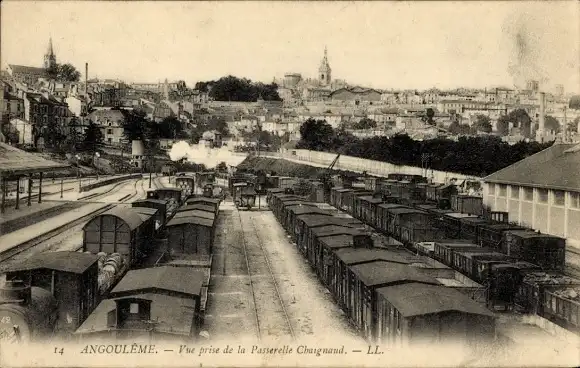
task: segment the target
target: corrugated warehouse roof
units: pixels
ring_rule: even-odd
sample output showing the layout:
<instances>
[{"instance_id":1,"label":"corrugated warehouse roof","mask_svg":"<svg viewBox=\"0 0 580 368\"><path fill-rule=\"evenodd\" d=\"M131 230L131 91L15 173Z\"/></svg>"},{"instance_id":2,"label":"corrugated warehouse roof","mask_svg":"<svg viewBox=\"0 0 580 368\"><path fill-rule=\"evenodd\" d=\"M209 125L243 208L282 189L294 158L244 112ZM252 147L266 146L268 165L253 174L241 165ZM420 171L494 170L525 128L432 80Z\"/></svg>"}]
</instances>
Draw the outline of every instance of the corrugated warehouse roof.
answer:
<instances>
[{"instance_id":1,"label":"corrugated warehouse roof","mask_svg":"<svg viewBox=\"0 0 580 368\"><path fill-rule=\"evenodd\" d=\"M557 189L575 191L580 191L580 145L576 144L556 144L544 150L515 163L484 178L484 182L529 186L542 188Z\"/></svg>"},{"instance_id":2,"label":"corrugated warehouse roof","mask_svg":"<svg viewBox=\"0 0 580 368\"><path fill-rule=\"evenodd\" d=\"M408 317L432 314L451 311L494 317L493 313L465 295L451 288L412 282L404 284L390 286L377 289L377 292L382 296L400 312L403 316Z\"/></svg>"},{"instance_id":3,"label":"corrugated warehouse roof","mask_svg":"<svg viewBox=\"0 0 580 368\"><path fill-rule=\"evenodd\" d=\"M118 297L124 294L146 290L154 289L170 291L191 295L201 296L201 290L204 280L204 273L200 271L187 268L163 266L158 267L139 269L129 271L111 292L111 297Z\"/></svg>"},{"instance_id":4,"label":"corrugated warehouse roof","mask_svg":"<svg viewBox=\"0 0 580 368\"><path fill-rule=\"evenodd\" d=\"M19 263L8 267L2 271L5 272L9 272L31 270L43 268L48 269L79 274L83 273L91 266L98 261L98 256L91 254L78 252L61 251L57 252L44 252L33 255Z\"/></svg>"},{"instance_id":5,"label":"corrugated warehouse roof","mask_svg":"<svg viewBox=\"0 0 580 368\"><path fill-rule=\"evenodd\" d=\"M355 274L365 285L369 286L394 284L398 284L412 282L440 285L441 283L435 279L426 275L414 268L407 265L403 265L392 263L390 263L387 267L384 262L373 262L352 266L350 268Z\"/></svg>"},{"instance_id":6,"label":"corrugated warehouse roof","mask_svg":"<svg viewBox=\"0 0 580 368\"><path fill-rule=\"evenodd\" d=\"M4 143L0 143L0 174L5 175L10 175L27 173L48 171L52 171L70 167L70 164L63 164L48 160L36 155L16 148Z\"/></svg>"}]
</instances>

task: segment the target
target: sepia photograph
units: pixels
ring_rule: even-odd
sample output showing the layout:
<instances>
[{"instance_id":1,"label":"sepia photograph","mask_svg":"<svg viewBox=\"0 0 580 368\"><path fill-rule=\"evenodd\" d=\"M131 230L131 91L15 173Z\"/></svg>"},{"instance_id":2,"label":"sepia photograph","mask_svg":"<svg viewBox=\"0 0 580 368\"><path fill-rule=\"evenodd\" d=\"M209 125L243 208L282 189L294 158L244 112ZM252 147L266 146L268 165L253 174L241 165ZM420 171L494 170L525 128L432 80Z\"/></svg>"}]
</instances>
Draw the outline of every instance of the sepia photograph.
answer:
<instances>
[{"instance_id":1,"label":"sepia photograph","mask_svg":"<svg viewBox=\"0 0 580 368\"><path fill-rule=\"evenodd\" d=\"M565 1L32 1L4 0L0 5L0 367L580 367L580 1Z\"/></svg>"}]
</instances>

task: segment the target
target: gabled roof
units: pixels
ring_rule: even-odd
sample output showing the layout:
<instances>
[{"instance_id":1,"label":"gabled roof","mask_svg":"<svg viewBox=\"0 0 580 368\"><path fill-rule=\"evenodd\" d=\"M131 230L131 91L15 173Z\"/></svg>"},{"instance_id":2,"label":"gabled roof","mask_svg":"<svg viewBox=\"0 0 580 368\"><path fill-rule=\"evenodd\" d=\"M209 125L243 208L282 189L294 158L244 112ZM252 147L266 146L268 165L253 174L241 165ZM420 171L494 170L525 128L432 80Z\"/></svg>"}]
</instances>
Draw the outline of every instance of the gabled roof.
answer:
<instances>
[{"instance_id":1,"label":"gabled roof","mask_svg":"<svg viewBox=\"0 0 580 368\"><path fill-rule=\"evenodd\" d=\"M527 186L540 188L564 190L580 192L580 145L576 144L555 144L550 147L513 164L488 176L483 179L485 182Z\"/></svg>"},{"instance_id":2,"label":"gabled roof","mask_svg":"<svg viewBox=\"0 0 580 368\"><path fill-rule=\"evenodd\" d=\"M377 289L378 294L382 296L400 312L403 316L408 317L446 312L454 311L464 313L494 317L492 312L460 292L452 288L440 286L417 283L413 283L404 284L384 287Z\"/></svg>"},{"instance_id":3,"label":"gabled roof","mask_svg":"<svg viewBox=\"0 0 580 368\"><path fill-rule=\"evenodd\" d=\"M183 206L177 210L182 212L185 211L198 210L213 213L215 214L215 208L212 206L207 205L202 203L196 203L184 206Z\"/></svg>"},{"instance_id":4,"label":"gabled roof","mask_svg":"<svg viewBox=\"0 0 580 368\"><path fill-rule=\"evenodd\" d=\"M199 225L212 228L214 225L214 220L205 218L197 217L179 217L175 218L175 217L165 225L168 227L187 224L198 225Z\"/></svg>"},{"instance_id":5,"label":"gabled roof","mask_svg":"<svg viewBox=\"0 0 580 368\"><path fill-rule=\"evenodd\" d=\"M382 261L403 264L409 264L411 262L400 255L394 252L384 249L349 248L347 249L341 249L336 252L336 256L343 262L348 265L357 264L375 261Z\"/></svg>"},{"instance_id":6,"label":"gabled roof","mask_svg":"<svg viewBox=\"0 0 580 368\"><path fill-rule=\"evenodd\" d=\"M385 286L390 284L392 285L413 282L424 283L436 285L440 285L440 282L433 278L424 274L420 271L407 265L402 265L394 263L390 263L386 266L384 262L372 262L351 266L350 268L355 274L365 285L370 286L382 285Z\"/></svg>"},{"instance_id":7,"label":"gabled roof","mask_svg":"<svg viewBox=\"0 0 580 368\"><path fill-rule=\"evenodd\" d=\"M47 75L46 69L42 68L34 67L18 65L10 64L9 66L13 72L13 73L32 74L43 75Z\"/></svg>"},{"instance_id":8,"label":"gabled roof","mask_svg":"<svg viewBox=\"0 0 580 368\"><path fill-rule=\"evenodd\" d=\"M119 294L124 293L136 292L149 289L156 289L176 292L186 294L200 296L202 286L205 278L203 271L198 271L185 267L179 267L164 266L158 267L139 269L129 271L111 292L111 298L119 296Z\"/></svg>"},{"instance_id":9,"label":"gabled roof","mask_svg":"<svg viewBox=\"0 0 580 368\"><path fill-rule=\"evenodd\" d=\"M191 217L198 217L213 220L215 219L215 214L216 213L199 210L195 210L191 209L185 210L180 209L175 215L174 218Z\"/></svg>"},{"instance_id":10,"label":"gabled roof","mask_svg":"<svg viewBox=\"0 0 580 368\"><path fill-rule=\"evenodd\" d=\"M10 266L2 271L5 272L12 272L39 269L48 269L79 274L84 273L87 269L98 261L98 256L92 254L77 252L59 251L57 252L44 252L33 255L19 263Z\"/></svg>"},{"instance_id":11,"label":"gabled roof","mask_svg":"<svg viewBox=\"0 0 580 368\"><path fill-rule=\"evenodd\" d=\"M99 216L112 216L117 217L123 221L127 224L130 230L134 230L144 222L144 221L137 211L133 210L130 208L116 207Z\"/></svg>"}]
</instances>

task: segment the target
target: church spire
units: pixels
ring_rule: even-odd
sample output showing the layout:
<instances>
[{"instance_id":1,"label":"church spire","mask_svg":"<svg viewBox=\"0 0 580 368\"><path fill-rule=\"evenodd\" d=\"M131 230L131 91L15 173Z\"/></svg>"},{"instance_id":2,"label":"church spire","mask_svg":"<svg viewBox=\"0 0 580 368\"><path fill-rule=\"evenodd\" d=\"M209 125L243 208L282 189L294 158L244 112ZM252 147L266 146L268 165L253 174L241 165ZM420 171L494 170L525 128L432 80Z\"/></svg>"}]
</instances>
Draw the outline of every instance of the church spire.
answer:
<instances>
[{"instance_id":1,"label":"church spire","mask_svg":"<svg viewBox=\"0 0 580 368\"><path fill-rule=\"evenodd\" d=\"M321 83L321 84L325 86L330 84L331 80L331 69L328 61L327 48L325 45L324 51L324 55L319 68L319 79Z\"/></svg>"},{"instance_id":2,"label":"church spire","mask_svg":"<svg viewBox=\"0 0 580 368\"><path fill-rule=\"evenodd\" d=\"M56 64L56 57L54 53L52 41L52 39L50 36L48 45L47 52L44 56L44 68L46 69L50 69L50 68L55 66Z\"/></svg>"},{"instance_id":3,"label":"church spire","mask_svg":"<svg viewBox=\"0 0 580 368\"><path fill-rule=\"evenodd\" d=\"M52 43L52 39L50 36L49 41L47 52L47 55L51 55L54 56L53 44Z\"/></svg>"}]
</instances>

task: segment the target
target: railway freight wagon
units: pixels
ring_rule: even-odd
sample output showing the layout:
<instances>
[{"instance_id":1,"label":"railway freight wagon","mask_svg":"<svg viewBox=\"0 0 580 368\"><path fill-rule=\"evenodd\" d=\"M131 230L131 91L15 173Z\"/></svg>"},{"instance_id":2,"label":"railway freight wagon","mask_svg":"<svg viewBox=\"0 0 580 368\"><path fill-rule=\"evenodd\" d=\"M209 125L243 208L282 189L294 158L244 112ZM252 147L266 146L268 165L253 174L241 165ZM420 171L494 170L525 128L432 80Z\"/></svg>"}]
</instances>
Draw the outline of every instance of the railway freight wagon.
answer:
<instances>
[{"instance_id":1,"label":"railway freight wagon","mask_svg":"<svg viewBox=\"0 0 580 368\"><path fill-rule=\"evenodd\" d=\"M465 344L469 346L476 346L481 343L493 341L495 337L495 319L494 314L465 295L450 288L423 282L416 282L410 280L404 283L394 284L376 289L375 323L377 327L375 331L376 335L375 339L378 344L399 345L420 345L444 342Z\"/></svg>"},{"instance_id":2,"label":"railway freight wagon","mask_svg":"<svg viewBox=\"0 0 580 368\"><path fill-rule=\"evenodd\" d=\"M221 202L221 200L220 199L204 197L191 197L186 199L185 204L188 205L200 204L213 207L214 211L217 213L219 210L219 206Z\"/></svg>"},{"instance_id":3,"label":"railway freight wagon","mask_svg":"<svg viewBox=\"0 0 580 368\"><path fill-rule=\"evenodd\" d=\"M518 259L539 265L548 270L556 270L563 271L565 264L565 239L559 237L543 234L539 234L530 230L510 230L503 233L502 248L503 252Z\"/></svg>"},{"instance_id":4,"label":"railway freight wagon","mask_svg":"<svg viewBox=\"0 0 580 368\"><path fill-rule=\"evenodd\" d=\"M554 290L580 286L580 280L575 279L567 276L551 272L529 272L525 274L514 298L517 308L524 313L537 314L544 317L544 308L546 304L546 290Z\"/></svg>"},{"instance_id":5,"label":"railway freight wagon","mask_svg":"<svg viewBox=\"0 0 580 368\"><path fill-rule=\"evenodd\" d=\"M47 290L37 287L32 287L20 281L6 281L0 288L0 342L6 346L11 343L28 342L36 341L40 342L51 336L54 330L58 316L57 300Z\"/></svg>"},{"instance_id":6,"label":"railway freight wagon","mask_svg":"<svg viewBox=\"0 0 580 368\"><path fill-rule=\"evenodd\" d=\"M182 198L186 198L191 195L195 193L195 178L192 174L178 173L175 178L175 184L176 188L180 189L182 193Z\"/></svg>"},{"instance_id":7,"label":"railway freight wagon","mask_svg":"<svg viewBox=\"0 0 580 368\"><path fill-rule=\"evenodd\" d=\"M213 245L215 230L215 219L202 217L188 216L190 211L186 211L178 214L166 224L168 239L168 248L169 254L172 258L176 258L181 255L196 254L211 254ZM201 211L193 211L196 212L203 212Z\"/></svg>"},{"instance_id":8,"label":"railway freight wagon","mask_svg":"<svg viewBox=\"0 0 580 368\"><path fill-rule=\"evenodd\" d=\"M465 213L479 216L483 215L483 199L482 197L466 195L461 194L451 195L451 208L456 211L460 213Z\"/></svg>"},{"instance_id":9,"label":"railway freight wagon","mask_svg":"<svg viewBox=\"0 0 580 368\"><path fill-rule=\"evenodd\" d=\"M155 227L156 232L161 228L162 228L166 221L167 217L167 203L165 200L157 199L142 199L144 200L139 200L132 202L132 207L136 207L149 208L155 209L156 211L154 215Z\"/></svg>"},{"instance_id":10,"label":"railway freight wagon","mask_svg":"<svg viewBox=\"0 0 580 368\"><path fill-rule=\"evenodd\" d=\"M6 281L13 281L21 280L23 288L30 292L30 287L40 288L46 291L56 300L58 307L55 329L63 331L73 332L88 315L96 305L98 301L97 276L98 278L97 256L75 252L54 252L54 254L38 254L12 267L6 271ZM27 330L33 327L21 326Z\"/></svg>"},{"instance_id":11,"label":"railway freight wagon","mask_svg":"<svg viewBox=\"0 0 580 368\"><path fill-rule=\"evenodd\" d=\"M566 288L551 290L545 290L545 298L544 317L555 322L560 325L568 329L577 333L580 332L580 287L566 287Z\"/></svg>"},{"instance_id":12,"label":"railway freight wagon","mask_svg":"<svg viewBox=\"0 0 580 368\"><path fill-rule=\"evenodd\" d=\"M127 208L117 207L89 220L83 228L83 251L95 254L102 252L106 254L118 253L125 259L127 264L131 267L138 265L148 253L153 243L153 236L155 229L154 215L140 214L135 210L139 207Z\"/></svg>"}]
</instances>

